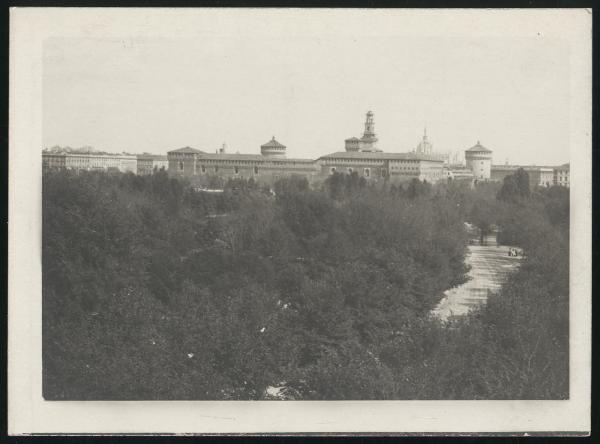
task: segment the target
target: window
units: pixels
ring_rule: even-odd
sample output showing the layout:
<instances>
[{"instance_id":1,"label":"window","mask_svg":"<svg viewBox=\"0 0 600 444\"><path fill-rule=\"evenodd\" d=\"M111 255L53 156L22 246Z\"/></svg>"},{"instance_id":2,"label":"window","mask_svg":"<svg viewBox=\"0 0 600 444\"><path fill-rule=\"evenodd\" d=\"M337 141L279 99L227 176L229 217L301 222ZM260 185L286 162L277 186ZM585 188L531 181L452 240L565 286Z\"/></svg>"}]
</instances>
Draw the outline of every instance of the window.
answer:
<instances>
[{"instance_id":1,"label":"window","mask_svg":"<svg viewBox=\"0 0 600 444\"><path fill-rule=\"evenodd\" d=\"M369 168L365 168L364 171L365 178L366 177L370 177L370 170Z\"/></svg>"},{"instance_id":2,"label":"window","mask_svg":"<svg viewBox=\"0 0 600 444\"><path fill-rule=\"evenodd\" d=\"M336 172L336 168L334 167L333 166L330 170L331 174L334 174Z\"/></svg>"},{"instance_id":3,"label":"window","mask_svg":"<svg viewBox=\"0 0 600 444\"><path fill-rule=\"evenodd\" d=\"M201 172L204 173L206 172L206 169L204 165L202 165L201 168Z\"/></svg>"},{"instance_id":4,"label":"window","mask_svg":"<svg viewBox=\"0 0 600 444\"><path fill-rule=\"evenodd\" d=\"M215 166L214 169L215 173L218 172L218 166Z\"/></svg>"},{"instance_id":5,"label":"window","mask_svg":"<svg viewBox=\"0 0 600 444\"><path fill-rule=\"evenodd\" d=\"M258 166L254 166L254 174L257 175L259 174L259 170Z\"/></svg>"},{"instance_id":6,"label":"window","mask_svg":"<svg viewBox=\"0 0 600 444\"><path fill-rule=\"evenodd\" d=\"M381 175L382 177L386 177L386 169L382 169L381 171Z\"/></svg>"},{"instance_id":7,"label":"window","mask_svg":"<svg viewBox=\"0 0 600 444\"><path fill-rule=\"evenodd\" d=\"M182 171L184 170L184 164L181 160L179 163L179 170Z\"/></svg>"},{"instance_id":8,"label":"window","mask_svg":"<svg viewBox=\"0 0 600 444\"><path fill-rule=\"evenodd\" d=\"M236 166L234 168L234 172L237 176L239 173L239 168L240 167Z\"/></svg>"}]
</instances>

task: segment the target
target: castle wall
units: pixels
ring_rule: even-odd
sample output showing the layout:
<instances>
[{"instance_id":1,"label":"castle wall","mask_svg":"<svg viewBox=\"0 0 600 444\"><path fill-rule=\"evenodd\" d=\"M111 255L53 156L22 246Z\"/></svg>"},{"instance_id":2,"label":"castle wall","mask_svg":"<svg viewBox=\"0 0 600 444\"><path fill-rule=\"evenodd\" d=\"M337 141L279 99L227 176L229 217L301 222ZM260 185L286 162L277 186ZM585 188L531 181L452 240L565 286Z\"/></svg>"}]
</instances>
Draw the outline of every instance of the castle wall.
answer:
<instances>
[{"instance_id":1,"label":"castle wall","mask_svg":"<svg viewBox=\"0 0 600 444\"><path fill-rule=\"evenodd\" d=\"M393 184L400 184L414 179L425 180L431 183L434 183L445 178L443 171L443 162L434 160L414 159L392 159L370 158L367 156L361 158L326 157L319 160L322 180L336 172L347 174L352 172L356 172L361 176L370 181L376 182L387 181Z\"/></svg>"},{"instance_id":2,"label":"castle wall","mask_svg":"<svg viewBox=\"0 0 600 444\"><path fill-rule=\"evenodd\" d=\"M317 161L320 167L320 175L322 180L324 180L335 172L339 173L348 174L354 172L368 180L375 181L386 177L387 173L387 169L384 162L382 161L370 159L322 159Z\"/></svg>"},{"instance_id":3,"label":"castle wall","mask_svg":"<svg viewBox=\"0 0 600 444\"><path fill-rule=\"evenodd\" d=\"M259 183L271 186L279 179L296 175L305 177L311 182L317 177L318 171L314 162L310 161L301 161L289 159L275 159L271 157L253 156L249 159L243 158L243 154L239 159L234 155L214 155L207 157L198 154L174 157L173 153L169 153L169 174L176 177L185 177L193 184L199 186L209 186L219 180L238 179L253 179Z\"/></svg>"}]
</instances>

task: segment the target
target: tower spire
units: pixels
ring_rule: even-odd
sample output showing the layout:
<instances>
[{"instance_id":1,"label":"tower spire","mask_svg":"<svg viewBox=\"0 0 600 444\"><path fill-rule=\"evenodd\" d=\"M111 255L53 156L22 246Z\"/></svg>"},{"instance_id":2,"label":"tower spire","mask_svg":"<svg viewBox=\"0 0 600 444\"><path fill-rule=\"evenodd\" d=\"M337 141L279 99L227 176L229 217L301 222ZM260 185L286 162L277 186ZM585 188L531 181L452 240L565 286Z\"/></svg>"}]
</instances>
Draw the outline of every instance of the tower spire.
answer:
<instances>
[{"instance_id":1,"label":"tower spire","mask_svg":"<svg viewBox=\"0 0 600 444\"><path fill-rule=\"evenodd\" d=\"M366 114L366 118L364 128L364 132L362 137L359 141L359 151L382 151L377 148L377 139L374 127L373 111L369 110Z\"/></svg>"},{"instance_id":2,"label":"tower spire","mask_svg":"<svg viewBox=\"0 0 600 444\"><path fill-rule=\"evenodd\" d=\"M364 137L375 136L373 112L369 110L366 115Z\"/></svg>"},{"instance_id":3,"label":"tower spire","mask_svg":"<svg viewBox=\"0 0 600 444\"><path fill-rule=\"evenodd\" d=\"M433 146L428 140L426 123L424 126L424 131L423 135L422 140L418 145L413 151L417 153L424 154L433 154Z\"/></svg>"}]
</instances>

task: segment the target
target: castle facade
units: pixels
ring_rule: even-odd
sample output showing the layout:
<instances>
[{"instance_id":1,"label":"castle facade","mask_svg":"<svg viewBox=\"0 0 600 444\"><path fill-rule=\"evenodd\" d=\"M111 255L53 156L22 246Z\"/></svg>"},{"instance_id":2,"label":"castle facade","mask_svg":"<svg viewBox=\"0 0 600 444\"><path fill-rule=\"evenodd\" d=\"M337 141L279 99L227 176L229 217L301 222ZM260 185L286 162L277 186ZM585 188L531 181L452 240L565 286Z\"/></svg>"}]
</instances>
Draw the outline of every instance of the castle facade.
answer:
<instances>
[{"instance_id":1,"label":"castle facade","mask_svg":"<svg viewBox=\"0 0 600 444\"><path fill-rule=\"evenodd\" d=\"M286 147L273 138L261 146L261 154L229 154L224 147L214 153L209 153L190 147L186 147L168 152L168 171L171 176L186 178L197 186L209 186L218 179L253 179L260 183L271 186L279 179L295 175L304 176L312 183L319 172L314 161L310 159L292 159L286 158Z\"/></svg>"},{"instance_id":2,"label":"castle facade","mask_svg":"<svg viewBox=\"0 0 600 444\"><path fill-rule=\"evenodd\" d=\"M217 188L227 179L251 179L271 187L278 179L294 176L304 177L311 183L322 182L335 173L351 174L355 173L371 183L398 184L416 179L433 183L443 180L484 181L502 181L506 176L515 172L521 166L515 165L492 165L492 150L483 146L480 142L465 151L466 165L449 163L449 158L435 153L425 130L421 142L411 152L385 152L378 147L373 111L367 111L363 133L360 138L353 137L345 140L344 151L337 151L322 156L317 159L287 158L287 147L273 137L260 147L260 154L228 153L225 144L212 154L189 146L169 151L166 156L114 154L90 151L54 149L42 151L43 169L96 170L130 172L146 176L164 168L171 177L185 178L195 186L202 188ZM529 174L531 185L547 186L552 184L570 186L569 163L558 167L523 166Z\"/></svg>"},{"instance_id":3,"label":"castle facade","mask_svg":"<svg viewBox=\"0 0 600 444\"><path fill-rule=\"evenodd\" d=\"M280 178L296 175L306 177L310 183L322 181L334 173L356 173L370 182L381 182L398 183L418 179L434 183L444 178L443 159L429 152L387 153L378 148L373 114L370 110L366 115L363 137L345 139L345 150L325 155L315 160L309 159L291 159L286 157L286 146L277 141L274 137L260 147L261 154L228 154L224 148L212 154L194 148L186 147L168 152L169 165L168 172L175 177L184 177L201 186L208 185L216 176L222 179L237 178L253 179L261 183L271 185Z\"/></svg>"}]
</instances>

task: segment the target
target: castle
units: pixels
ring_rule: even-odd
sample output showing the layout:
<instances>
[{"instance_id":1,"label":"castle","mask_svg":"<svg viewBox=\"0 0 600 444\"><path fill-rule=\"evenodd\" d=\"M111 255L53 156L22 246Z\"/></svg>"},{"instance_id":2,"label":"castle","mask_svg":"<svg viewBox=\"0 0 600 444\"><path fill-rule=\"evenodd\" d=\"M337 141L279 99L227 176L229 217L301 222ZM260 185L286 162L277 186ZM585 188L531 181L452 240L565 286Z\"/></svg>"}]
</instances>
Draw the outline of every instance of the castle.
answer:
<instances>
[{"instance_id":1,"label":"castle","mask_svg":"<svg viewBox=\"0 0 600 444\"><path fill-rule=\"evenodd\" d=\"M311 184L321 182L334 173L355 173L371 183L383 182L397 184L415 179L435 183L441 180L488 181L500 181L522 166L514 165L492 165L492 150L483 146L480 142L465 151L466 166L461 164L451 164L448 157L435 153L425 128L421 142L411 152L385 152L378 147L373 111L367 111L362 136L345 139L345 150L333 152L314 159L287 158L287 147L273 137L260 146L260 154L250 154L228 153L225 144L213 154L189 146L169 151L166 156L113 154L97 152L60 152L44 150L42 156L44 169L107 170L129 171L138 174L149 174L164 167L172 177L185 178L198 188L205 188L231 178L252 179L270 187L280 178L295 176L306 177ZM553 184L569 187L569 163L558 167L523 166L530 176L530 184L546 186Z\"/></svg>"},{"instance_id":2,"label":"castle","mask_svg":"<svg viewBox=\"0 0 600 444\"><path fill-rule=\"evenodd\" d=\"M362 138L353 137L345 140L345 151L339 151L324 155L315 160L309 159L291 159L286 157L286 146L277 141L274 137L260 147L261 154L228 154L223 149L213 155L188 146L168 152L169 165L168 170L173 177L185 177L197 186L207 185L216 176L223 178L250 178L267 185L272 185L278 178L300 175L307 178L311 183L325 180L329 176L335 173L357 173L370 182L402 183L414 178L434 183L444 178L444 160L430 152L385 152L377 147L378 140L375 131L374 113L367 111Z\"/></svg>"}]
</instances>

